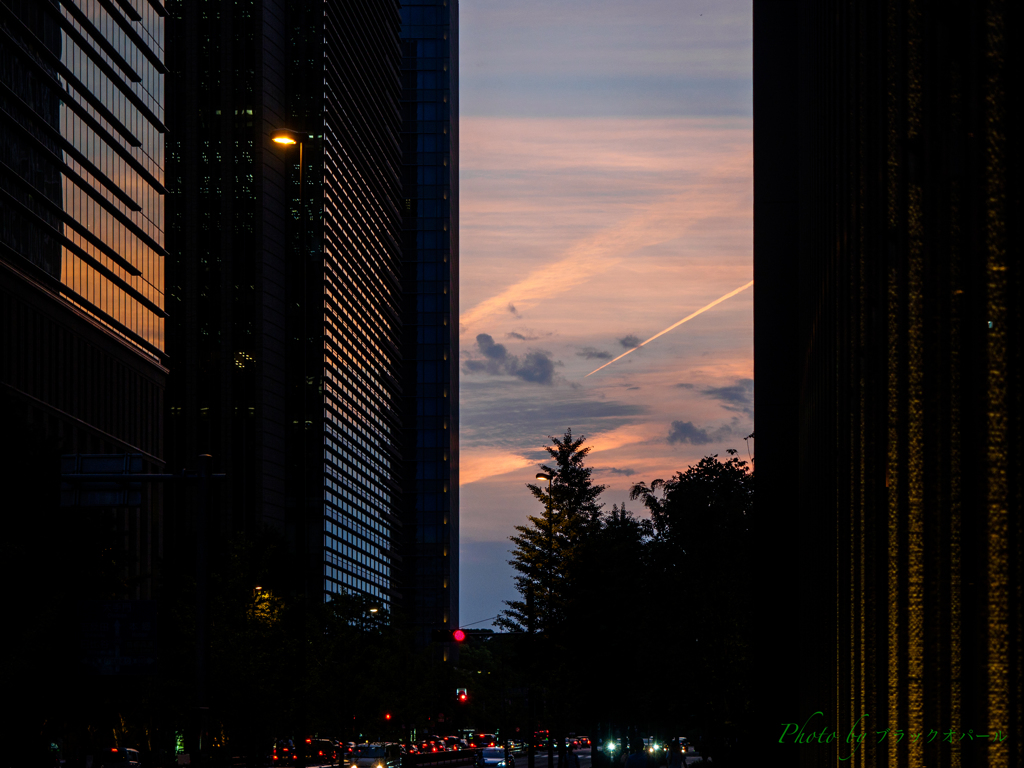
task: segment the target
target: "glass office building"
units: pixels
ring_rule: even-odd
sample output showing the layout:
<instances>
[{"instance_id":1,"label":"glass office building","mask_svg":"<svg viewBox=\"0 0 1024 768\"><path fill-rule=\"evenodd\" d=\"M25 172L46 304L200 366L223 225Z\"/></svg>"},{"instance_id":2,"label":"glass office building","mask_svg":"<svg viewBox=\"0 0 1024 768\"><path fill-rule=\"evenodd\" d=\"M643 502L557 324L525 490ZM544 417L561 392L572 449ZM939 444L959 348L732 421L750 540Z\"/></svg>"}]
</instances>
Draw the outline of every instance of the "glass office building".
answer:
<instances>
[{"instance_id":1,"label":"glass office building","mask_svg":"<svg viewBox=\"0 0 1024 768\"><path fill-rule=\"evenodd\" d=\"M395 504L397 500L399 365L400 259L398 73L398 10L396 2L364 3L358 8L324 4L325 49L323 59L323 247L310 260L322 282L322 380L325 594L354 590L369 595L389 609L394 593Z\"/></svg>"},{"instance_id":2,"label":"glass office building","mask_svg":"<svg viewBox=\"0 0 1024 768\"><path fill-rule=\"evenodd\" d=\"M863 764L895 766L1024 765L1021 671L1024 667L1024 525L1019 436L1024 425L1024 295L1020 254L1024 239L1022 80L1014 69L1023 30L1017 5L993 3L971 9L898 0L885 4L753 3L755 362L758 449L757 514L750 524L759 538L755 621L791 631L760 633L752 648L758 676L749 759L780 765L814 761L794 738L783 744L770 717L779 712L811 712L841 734L874 731L881 737ZM886 738L869 721L916 735L940 719L956 739ZM972 744L969 734L979 722L994 724ZM827 616L805 608L828 605ZM797 592L798 601L777 599Z\"/></svg>"},{"instance_id":3,"label":"glass office building","mask_svg":"<svg viewBox=\"0 0 1024 768\"><path fill-rule=\"evenodd\" d=\"M402 5L402 133L404 334L402 348L404 362L402 412L404 429L403 486L403 596L415 623L417 645L426 646L434 629L459 627L458 393L458 0L410 0Z\"/></svg>"},{"instance_id":4,"label":"glass office building","mask_svg":"<svg viewBox=\"0 0 1024 768\"><path fill-rule=\"evenodd\" d=\"M11 494L32 492L32 508L43 517L49 489L57 489L58 455L64 453L141 454L145 472L164 469L162 405L167 370L164 337L164 8L158 0L6 0L0 4L0 414L5 450L18 445L16 460L29 472L7 483L7 503L17 505ZM132 597L150 597L152 572L160 545L160 488L146 488L142 507L118 510L114 518L129 550L128 574L134 581Z\"/></svg>"},{"instance_id":5,"label":"glass office building","mask_svg":"<svg viewBox=\"0 0 1024 768\"><path fill-rule=\"evenodd\" d=\"M3 201L0 229L5 260L20 268L153 361L163 353L163 75L163 10L157 1L113 4L99 1L31 2L25 0L5 3L0 10L0 112L4 140L0 146L0 195Z\"/></svg>"},{"instance_id":6,"label":"glass office building","mask_svg":"<svg viewBox=\"0 0 1024 768\"><path fill-rule=\"evenodd\" d=\"M169 3L173 36L168 61L176 76L170 99L169 183L169 295L176 312L169 331L169 349L182 366L174 370L168 391L172 451L183 460L200 452L210 453L229 485L213 523L220 540L269 524L282 532L289 551L291 589L326 599L342 592L358 592L387 609L394 597L397 482L400 292L399 9L395 0L348 4L270 0L195 3L182 1ZM290 130L294 145L273 142L279 129Z\"/></svg>"}]
</instances>

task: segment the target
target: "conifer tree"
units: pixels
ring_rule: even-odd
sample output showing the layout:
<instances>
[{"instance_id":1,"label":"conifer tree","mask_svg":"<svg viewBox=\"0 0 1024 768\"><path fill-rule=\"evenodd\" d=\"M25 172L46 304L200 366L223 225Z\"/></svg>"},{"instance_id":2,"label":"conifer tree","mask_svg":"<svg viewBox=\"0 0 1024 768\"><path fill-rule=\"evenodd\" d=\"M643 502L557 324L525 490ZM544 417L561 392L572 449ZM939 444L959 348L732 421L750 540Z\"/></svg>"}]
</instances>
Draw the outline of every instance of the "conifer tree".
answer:
<instances>
[{"instance_id":1,"label":"conifer tree","mask_svg":"<svg viewBox=\"0 0 1024 768\"><path fill-rule=\"evenodd\" d=\"M585 437L574 438L570 427L561 439L551 436L552 445L545 447L554 465L540 465L542 473L551 476L551 482L526 484L531 492L543 505L543 512L529 517L529 525L516 526L517 535L509 537L515 546L510 563L515 571L516 588L523 600L505 601L508 606L496 623L506 629L517 631L533 628L549 632L564 622L574 586L581 551L590 537L601 529L601 505L598 500L606 486L593 484L592 469L583 463L591 448L584 447ZM531 618L528 596L532 592L534 605Z\"/></svg>"}]
</instances>

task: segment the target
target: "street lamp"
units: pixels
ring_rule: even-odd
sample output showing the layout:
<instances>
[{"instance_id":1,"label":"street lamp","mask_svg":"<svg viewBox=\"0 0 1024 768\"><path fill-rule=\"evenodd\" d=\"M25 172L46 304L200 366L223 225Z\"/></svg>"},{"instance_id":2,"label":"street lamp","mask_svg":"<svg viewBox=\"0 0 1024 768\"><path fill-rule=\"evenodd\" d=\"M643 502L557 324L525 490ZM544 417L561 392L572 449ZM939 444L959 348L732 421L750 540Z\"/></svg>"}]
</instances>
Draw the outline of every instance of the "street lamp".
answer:
<instances>
[{"instance_id":1,"label":"street lamp","mask_svg":"<svg viewBox=\"0 0 1024 768\"><path fill-rule=\"evenodd\" d=\"M551 504L551 485L553 478L552 474L540 472L536 474L536 479L541 480L547 480L547 496L545 500L545 504L547 513L549 533L549 549L547 573L548 579L547 591L548 605L548 616L545 622L545 631L549 631L550 616L550 612L552 601L553 579L554 540L553 535L553 522Z\"/></svg>"},{"instance_id":2,"label":"street lamp","mask_svg":"<svg viewBox=\"0 0 1024 768\"><path fill-rule=\"evenodd\" d=\"M305 599L308 595L307 571L308 545L306 538L306 527L307 501L309 497L307 459L309 451L306 428L308 413L307 399L309 358L308 349L309 342L307 330L308 300L307 275L308 271L307 237L308 219L305 209L303 141L304 135L294 130L280 128L272 131L271 140L283 150L298 145L299 152L299 215L301 219L301 258L297 260L302 273L301 338L301 371L303 379L301 425L301 478L302 498L296 522L296 536L300 585L303 599L298 621L300 639L299 664L304 673L306 667L305 648ZM304 708L299 711L298 728L295 743L301 745L305 734L306 716ZM299 768L306 768L305 749L298 753Z\"/></svg>"},{"instance_id":3,"label":"street lamp","mask_svg":"<svg viewBox=\"0 0 1024 768\"><path fill-rule=\"evenodd\" d=\"M309 310L309 300L307 283L309 270L307 240L308 214L305 208L303 143L308 134L286 128L276 128L271 133L271 140L283 150L298 145L299 183L299 206L298 210L301 221L301 258L297 261L302 274L301 339L302 409L301 417L302 451L302 501L296 533L296 541L299 542L301 578L304 594L308 591L306 587L306 558L308 554L305 533L306 502L309 497L307 462L307 456L309 449L306 428L309 414L307 400L307 392L310 384L309 369L309 340L307 330L307 318Z\"/></svg>"},{"instance_id":4,"label":"street lamp","mask_svg":"<svg viewBox=\"0 0 1024 768\"><path fill-rule=\"evenodd\" d=\"M307 217L304 210L304 177L303 144L304 135L300 132L289 129L280 128L273 131L271 137L272 141L283 149L288 147L297 145L299 150L299 210L304 222L302 233L303 250L305 253L306 243L306 228L305 224Z\"/></svg>"},{"instance_id":5,"label":"street lamp","mask_svg":"<svg viewBox=\"0 0 1024 768\"><path fill-rule=\"evenodd\" d=\"M551 485L553 478L553 474L540 472L535 475L537 480L547 480L548 485L547 489L546 508L548 518L549 538L549 544L547 602L547 616L545 622L545 632L550 634L550 629L553 599L553 571L554 551L553 520L551 500ZM553 740L548 738L548 764L549 768L554 765L554 747Z\"/></svg>"}]
</instances>

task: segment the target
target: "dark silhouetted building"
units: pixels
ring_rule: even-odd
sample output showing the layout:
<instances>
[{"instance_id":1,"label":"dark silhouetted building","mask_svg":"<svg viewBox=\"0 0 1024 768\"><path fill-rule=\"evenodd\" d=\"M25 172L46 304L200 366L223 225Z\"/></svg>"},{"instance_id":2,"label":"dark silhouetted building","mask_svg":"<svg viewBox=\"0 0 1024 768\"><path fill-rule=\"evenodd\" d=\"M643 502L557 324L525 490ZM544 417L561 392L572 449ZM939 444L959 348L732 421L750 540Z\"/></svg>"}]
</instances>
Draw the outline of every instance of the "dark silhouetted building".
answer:
<instances>
[{"instance_id":1,"label":"dark silhouetted building","mask_svg":"<svg viewBox=\"0 0 1024 768\"><path fill-rule=\"evenodd\" d=\"M163 470L163 397L167 370L164 337L164 118L163 9L159 0L112 3L6 0L0 4L0 430L2 434L5 507L15 509L27 498L36 512L34 535L59 522L48 518L59 492L60 454L141 454L145 471ZM147 487L142 507L119 510L113 518L129 553L126 576L131 579L131 597L150 596L152 570L160 548L160 489Z\"/></svg>"},{"instance_id":2,"label":"dark silhouetted building","mask_svg":"<svg viewBox=\"0 0 1024 768\"><path fill-rule=\"evenodd\" d=\"M401 412L404 434L401 506L403 570L402 593L415 626L417 645L428 644L432 631L459 627L458 326L458 0L411 0L402 6L402 133L403 229L402 233L403 285L403 362Z\"/></svg>"},{"instance_id":3,"label":"dark silhouetted building","mask_svg":"<svg viewBox=\"0 0 1024 768\"><path fill-rule=\"evenodd\" d=\"M1024 765L1021 679L1024 647L1020 439L1022 424L1021 221L1021 131L1021 11L1012 3L894 3L755 2L754 6L755 348L759 523L762 533L764 632L758 636L762 730L753 738L756 754L771 764L927 766ZM804 723L817 712L807 729L837 731L840 740L826 745L778 743L785 723ZM867 737L851 762L850 731Z\"/></svg>"},{"instance_id":4,"label":"dark silhouetted building","mask_svg":"<svg viewBox=\"0 0 1024 768\"><path fill-rule=\"evenodd\" d=\"M394 601L400 468L401 200L399 7L394 0L360 3L260 2L171 3L168 62L175 76L169 91L168 299L173 308L167 346L176 362L168 387L169 455L181 461L205 451L229 478L213 525L222 539L270 525L279 529L299 562L297 590L326 598L343 591L359 592L386 608ZM291 129L294 145L273 142L278 129Z\"/></svg>"}]
</instances>

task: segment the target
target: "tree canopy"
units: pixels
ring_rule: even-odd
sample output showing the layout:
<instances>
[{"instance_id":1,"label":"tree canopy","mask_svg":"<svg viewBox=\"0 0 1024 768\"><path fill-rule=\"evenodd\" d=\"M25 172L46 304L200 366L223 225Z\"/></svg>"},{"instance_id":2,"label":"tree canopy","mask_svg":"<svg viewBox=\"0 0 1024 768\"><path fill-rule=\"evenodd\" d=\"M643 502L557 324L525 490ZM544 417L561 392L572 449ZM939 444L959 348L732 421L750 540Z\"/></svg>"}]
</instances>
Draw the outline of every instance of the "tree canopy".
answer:
<instances>
[{"instance_id":1,"label":"tree canopy","mask_svg":"<svg viewBox=\"0 0 1024 768\"><path fill-rule=\"evenodd\" d=\"M753 471L746 461L710 455L670 478L633 484L629 497L642 503L643 516L636 516L622 504L605 511L600 498L607 487L594 482L586 460L591 448L569 430L546 448L553 461L540 467L545 479L526 485L543 509L515 529L511 561L519 598L508 602L496 625L513 632L535 631L534 639L524 646L531 659L520 663L521 672L534 681L539 720L554 730L585 730L600 737L635 735L672 736L680 729L706 736L705 744L721 745L734 738L748 714L751 628L747 620L749 524L753 514Z\"/></svg>"},{"instance_id":2,"label":"tree canopy","mask_svg":"<svg viewBox=\"0 0 1024 768\"><path fill-rule=\"evenodd\" d=\"M591 477L593 470L583 463L591 448L584 447L585 437L574 438L570 427L561 439L551 437L552 445L544 447L553 460L553 465L541 464L540 471L552 479L545 485L531 483L526 486L544 507L541 514L529 517L529 525L516 526L517 535L509 537L515 546L510 564L516 572L516 588L523 599L510 601L496 624L512 631L524 631L532 626L549 632L565 622L572 594L578 585L578 573L582 550L592 536L601 529L601 505L597 500L607 486L594 484ZM529 606L531 593L534 605Z\"/></svg>"}]
</instances>

